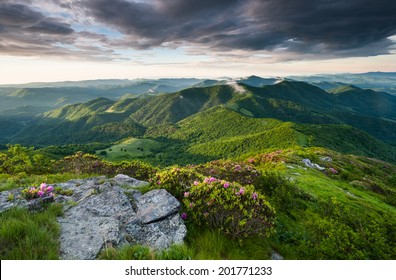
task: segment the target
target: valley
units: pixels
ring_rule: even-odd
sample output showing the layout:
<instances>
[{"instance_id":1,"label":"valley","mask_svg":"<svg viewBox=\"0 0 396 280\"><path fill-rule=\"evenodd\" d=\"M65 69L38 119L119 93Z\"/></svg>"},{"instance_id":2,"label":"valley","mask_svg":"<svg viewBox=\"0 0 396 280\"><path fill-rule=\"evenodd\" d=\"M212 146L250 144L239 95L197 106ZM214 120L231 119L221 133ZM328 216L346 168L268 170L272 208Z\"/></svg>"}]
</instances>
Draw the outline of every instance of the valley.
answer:
<instances>
[{"instance_id":1,"label":"valley","mask_svg":"<svg viewBox=\"0 0 396 280\"><path fill-rule=\"evenodd\" d=\"M154 252L139 245L104 250L97 259L130 259L139 250L144 250L143 258L168 259L271 259L275 252L286 259L395 259L396 223L396 95L377 90L379 81L371 88L361 88L355 85L312 77L303 82L287 78L263 78L253 76L235 80L173 79L145 80L106 80L6 86L0 88L0 191L7 194L7 201L14 200L17 190L45 182L54 184L68 180L104 176L111 178L120 173L149 182L143 191L165 189L180 201L188 233L184 244L173 247L167 252ZM1 259L57 259L56 218L60 211L56 205L41 213L31 214L18 210L0 213L0 244L13 244L0 248ZM44 240L36 240L30 255L25 255L22 242L29 242L27 233L20 233L21 240L8 237L10 232L20 230L12 224L17 220L55 237L50 249L46 250ZM44 216L52 221L44 227L33 220ZM205 250L214 239L220 244L216 249ZM254 219L259 227L247 227ZM228 220L223 219L220 213L227 213Z\"/></svg>"}]
</instances>

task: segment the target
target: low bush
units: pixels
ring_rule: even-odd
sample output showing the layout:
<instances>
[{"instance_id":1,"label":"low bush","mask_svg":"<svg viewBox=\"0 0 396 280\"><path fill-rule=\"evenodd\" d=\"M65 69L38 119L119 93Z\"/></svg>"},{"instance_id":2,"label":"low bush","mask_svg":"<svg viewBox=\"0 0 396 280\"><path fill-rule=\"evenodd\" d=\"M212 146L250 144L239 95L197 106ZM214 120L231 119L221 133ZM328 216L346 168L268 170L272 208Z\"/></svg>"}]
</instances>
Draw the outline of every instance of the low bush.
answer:
<instances>
[{"instance_id":1,"label":"low bush","mask_svg":"<svg viewBox=\"0 0 396 280\"><path fill-rule=\"evenodd\" d=\"M161 188L165 189L173 195L180 201L183 197L184 192L189 191L194 182L200 180L202 177L202 175L196 172L191 168L185 168L173 167L164 170L164 171L157 173L155 177L151 178L150 181L152 188Z\"/></svg>"},{"instance_id":2,"label":"low bush","mask_svg":"<svg viewBox=\"0 0 396 280\"><path fill-rule=\"evenodd\" d=\"M190 219L195 223L199 225L206 225L210 228L215 229L232 238L241 240L250 236L259 235L269 235L274 224L275 212L262 194L256 192L252 185L241 186L239 183L232 183L212 177L207 177L201 182L195 181L189 191L184 193L183 203L187 213L183 213L185 219Z\"/></svg>"}]
</instances>

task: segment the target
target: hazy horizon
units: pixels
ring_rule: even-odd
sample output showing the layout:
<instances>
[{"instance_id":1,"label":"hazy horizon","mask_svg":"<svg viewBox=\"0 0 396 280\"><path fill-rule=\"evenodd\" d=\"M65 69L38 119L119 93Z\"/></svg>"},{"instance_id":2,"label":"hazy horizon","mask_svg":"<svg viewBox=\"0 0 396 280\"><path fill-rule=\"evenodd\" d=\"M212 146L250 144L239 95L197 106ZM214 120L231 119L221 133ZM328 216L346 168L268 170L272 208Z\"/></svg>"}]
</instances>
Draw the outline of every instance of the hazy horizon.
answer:
<instances>
[{"instance_id":1,"label":"hazy horizon","mask_svg":"<svg viewBox=\"0 0 396 280\"><path fill-rule=\"evenodd\" d=\"M192 79L203 80L207 79L218 80L218 81L230 79L230 80L247 78L253 76L255 76L266 79L286 78L293 77L308 77L334 76L346 74L355 75L374 73L396 73L396 72L369 71L371 72L359 72L353 73L349 72L329 73L319 73L295 75L294 74L286 75L258 75L254 74L241 76L225 76L225 75L218 77L192 76L178 76L170 77L166 76L150 77L124 78L102 78L66 80L40 81L40 80L27 82L15 83L6 83L0 82L0 86L12 86L21 85L38 84L65 83L97 81L116 80L124 80L128 81L147 80L173 79Z\"/></svg>"}]
</instances>

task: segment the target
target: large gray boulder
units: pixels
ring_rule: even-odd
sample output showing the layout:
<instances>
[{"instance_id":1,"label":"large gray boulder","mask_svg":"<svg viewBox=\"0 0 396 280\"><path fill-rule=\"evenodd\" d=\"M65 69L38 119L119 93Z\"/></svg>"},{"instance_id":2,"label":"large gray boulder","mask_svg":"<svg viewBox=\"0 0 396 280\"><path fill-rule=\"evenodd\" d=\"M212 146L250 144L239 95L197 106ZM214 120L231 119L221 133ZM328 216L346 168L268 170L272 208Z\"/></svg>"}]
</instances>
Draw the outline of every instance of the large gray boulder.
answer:
<instances>
[{"instance_id":1,"label":"large gray boulder","mask_svg":"<svg viewBox=\"0 0 396 280\"><path fill-rule=\"evenodd\" d=\"M61 236L60 241L61 253L62 259L95 259L101 249L107 246L116 246L120 244L122 240L122 225L131 216L135 215L128 199L119 186L112 186L108 182L98 185L93 181L87 181L86 183L73 189L76 191L72 197L74 203L69 203L66 205L74 205L65 210L64 215L58 219L61 227Z\"/></svg>"},{"instance_id":2,"label":"large gray boulder","mask_svg":"<svg viewBox=\"0 0 396 280\"><path fill-rule=\"evenodd\" d=\"M60 258L65 259L73 259L84 260L95 259L103 248L122 246L128 244L139 244L148 246L154 249L161 250L169 248L173 244L182 243L187 231L183 222L178 213L181 204L165 190L153 190L143 195L139 192L140 187L147 185L147 182L137 180L125 175L119 175L109 180L104 176L95 178L79 180L71 180L65 183L53 184L54 187L60 187L64 190L72 190L73 194L69 196L59 194L55 196L55 202L63 204L64 215L58 218L61 230L60 239ZM40 199L27 201L20 196L23 187L15 190L0 192L0 213L14 207L22 207L39 212Z\"/></svg>"},{"instance_id":3,"label":"large gray boulder","mask_svg":"<svg viewBox=\"0 0 396 280\"><path fill-rule=\"evenodd\" d=\"M181 204L165 190L154 190L140 196L136 190L121 188L126 186L132 188L145 185L141 183L136 184L133 178L127 178L124 174L108 181L104 177L87 180L71 181L59 185L67 189L72 189L74 193L71 197L58 196L56 200L65 201L65 216L58 218L61 226L61 236L60 240L61 250L61 258L66 259L95 259L103 248L121 246L127 244L138 244L150 246L151 248L161 250L169 248L172 244L182 243L186 233L186 228L178 213Z\"/></svg>"}]
</instances>

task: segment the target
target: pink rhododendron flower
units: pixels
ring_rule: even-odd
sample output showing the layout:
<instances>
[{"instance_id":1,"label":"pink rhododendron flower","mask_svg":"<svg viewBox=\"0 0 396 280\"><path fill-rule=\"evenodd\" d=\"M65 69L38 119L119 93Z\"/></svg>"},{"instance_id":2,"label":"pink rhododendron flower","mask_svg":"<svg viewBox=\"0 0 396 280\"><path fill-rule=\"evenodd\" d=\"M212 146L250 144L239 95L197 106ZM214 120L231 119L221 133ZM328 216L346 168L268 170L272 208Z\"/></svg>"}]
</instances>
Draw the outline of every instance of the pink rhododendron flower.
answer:
<instances>
[{"instance_id":1,"label":"pink rhododendron flower","mask_svg":"<svg viewBox=\"0 0 396 280\"><path fill-rule=\"evenodd\" d=\"M210 183L213 182L217 181L217 179L213 177L210 177L209 180Z\"/></svg>"},{"instance_id":2,"label":"pink rhododendron flower","mask_svg":"<svg viewBox=\"0 0 396 280\"><path fill-rule=\"evenodd\" d=\"M182 219L185 220L187 219L187 214L186 213L182 213L181 216Z\"/></svg>"},{"instance_id":3,"label":"pink rhododendron flower","mask_svg":"<svg viewBox=\"0 0 396 280\"><path fill-rule=\"evenodd\" d=\"M229 183L227 182L223 184L223 186L224 188L228 188L229 187Z\"/></svg>"},{"instance_id":4,"label":"pink rhododendron flower","mask_svg":"<svg viewBox=\"0 0 396 280\"><path fill-rule=\"evenodd\" d=\"M37 195L41 197L44 195L44 192L40 190L41 191L38 191Z\"/></svg>"},{"instance_id":5,"label":"pink rhododendron flower","mask_svg":"<svg viewBox=\"0 0 396 280\"><path fill-rule=\"evenodd\" d=\"M243 195L245 191L244 188L240 188L239 193L241 195Z\"/></svg>"},{"instance_id":6,"label":"pink rhododendron flower","mask_svg":"<svg viewBox=\"0 0 396 280\"><path fill-rule=\"evenodd\" d=\"M54 188L52 186L48 186L50 187L47 187L46 192L52 192Z\"/></svg>"},{"instance_id":7,"label":"pink rhododendron flower","mask_svg":"<svg viewBox=\"0 0 396 280\"><path fill-rule=\"evenodd\" d=\"M161 181L158 180L157 183L159 186L161 183Z\"/></svg>"},{"instance_id":8,"label":"pink rhododendron flower","mask_svg":"<svg viewBox=\"0 0 396 280\"><path fill-rule=\"evenodd\" d=\"M252 195L253 200L256 200L258 197L258 195L255 191Z\"/></svg>"},{"instance_id":9,"label":"pink rhododendron flower","mask_svg":"<svg viewBox=\"0 0 396 280\"><path fill-rule=\"evenodd\" d=\"M190 203L189 206L191 208L195 205L192 203Z\"/></svg>"},{"instance_id":10,"label":"pink rhododendron flower","mask_svg":"<svg viewBox=\"0 0 396 280\"><path fill-rule=\"evenodd\" d=\"M42 183L40 186L40 190L45 190L43 189L47 188L47 184L46 183Z\"/></svg>"},{"instance_id":11,"label":"pink rhododendron flower","mask_svg":"<svg viewBox=\"0 0 396 280\"><path fill-rule=\"evenodd\" d=\"M235 168L235 170L241 170L241 166L240 165L236 165Z\"/></svg>"},{"instance_id":12,"label":"pink rhododendron flower","mask_svg":"<svg viewBox=\"0 0 396 280\"><path fill-rule=\"evenodd\" d=\"M189 192L184 192L184 197L189 197Z\"/></svg>"},{"instance_id":13,"label":"pink rhododendron flower","mask_svg":"<svg viewBox=\"0 0 396 280\"><path fill-rule=\"evenodd\" d=\"M337 170L333 168L329 168L329 171L333 173L333 174L337 174L339 172Z\"/></svg>"},{"instance_id":14,"label":"pink rhododendron flower","mask_svg":"<svg viewBox=\"0 0 396 280\"><path fill-rule=\"evenodd\" d=\"M198 181L194 181L193 185L194 184L196 186L200 183Z\"/></svg>"}]
</instances>

